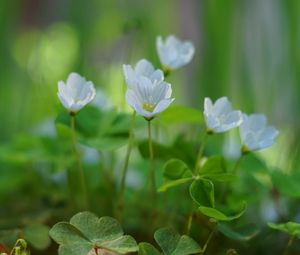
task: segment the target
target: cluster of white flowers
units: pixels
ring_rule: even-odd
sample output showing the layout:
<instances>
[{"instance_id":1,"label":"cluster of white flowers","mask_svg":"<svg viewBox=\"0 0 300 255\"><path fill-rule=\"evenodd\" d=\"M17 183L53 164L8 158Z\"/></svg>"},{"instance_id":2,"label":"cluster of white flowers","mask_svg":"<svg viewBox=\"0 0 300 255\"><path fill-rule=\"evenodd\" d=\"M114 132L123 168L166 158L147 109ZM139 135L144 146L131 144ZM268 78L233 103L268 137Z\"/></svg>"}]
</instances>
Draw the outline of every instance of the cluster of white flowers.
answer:
<instances>
[{"instance_id":1,"label":"cluster of white flowers","mask_svg":"<svg viewBox=\"0 0 300 255\"><path fill-rule=\"evenodd\" d=\"M232 128L239 127L241 140L242 140L242 152L246 153L250 151L255 151L263 149L269 147L274 144L274 140L279 133L277 129L271 126L267 126L267 121L265 116L261 114L253 114L248 116L240 111L233 111L231 104L226 97L220 98L213 104L210 98L205 98L204 103L204 115L206 123L208 133L218 133L227 131Z\"/></svg>"},{"instance_id":2,"label":"cluster of white flowers","mask_svg":"<svg viewBox=\"0 0 300 255\"><path fill-rule=\"evenodd\" d=\"M164 81L164 72L159 69L155 70L153 66L149 61L142 59L136 64L134 68L130 65L123 65L125 80L128 86L128 89L126 93L126 99L129 105L139 114L149 120L153 119L157 115L166 109L175 99L171 97L172 91L171 84ZM174 36L172 35L167 37L165 44L160 36L157 39L157 50L163 68L165 72L176 69L185 65L191 60L194 54L194 46L189 42L182 42Z\"/></svg>"},{"instance_id":3,"label":"cluster of white flowers","mask_svg":"<svg viewBox=\"0 0 300 255\"><path fill-rule=\"evenodd\" d=\"M151 63L144 59L139 60L134 68L130 65L123 65L123 71L128 88L126 94L126 99L129 105L140 115L150 120L163 111L175 100L171 97L172 91L171 84L164 81L164 71L165 73L183 66L190 62L195 52L193 44L188 41L182 42L173 35L169 35L165 41L159 36L156 42L157 50L162 66L163 71L159 69L155 69ZM210 98L205 98L204 103L204 115L208 133L217 133L224 132L236 127L240 127L240 134L242 142L242 151L244 152L260 150L271 146L274 142L275 137L279 134L278 130L271 126L267 126L266 116L259 114L253 114L249 116L237 110L233 111L231 104L226 97L221 97L213 104ZM95 97L96 93L93 83L76 73L71 73L68 78L66 84L62 81L58 81L58 96L62 104L70 113L74 115L87 104L91 102Z\"/></svg>"}]
</instances>

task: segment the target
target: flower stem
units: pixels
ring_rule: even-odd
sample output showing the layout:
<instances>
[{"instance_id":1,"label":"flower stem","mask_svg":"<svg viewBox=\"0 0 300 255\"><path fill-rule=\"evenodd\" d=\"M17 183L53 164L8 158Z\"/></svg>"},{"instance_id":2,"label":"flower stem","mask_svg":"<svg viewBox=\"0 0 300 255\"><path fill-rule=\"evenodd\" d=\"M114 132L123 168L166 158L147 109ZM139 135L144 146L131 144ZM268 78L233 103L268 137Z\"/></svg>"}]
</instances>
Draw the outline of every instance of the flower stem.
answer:
<instances>
[{"instance_id":1,"label":"flower stem","mask_svg":"<svg viewBox=\"0 0 300 255\"><path fill-rule=\"evenodd\" d=\"M233 174L236 174L239 168L243 158L244 158L244 154L242 154L236 162L236 163L232 171Z\"/></svg>"},{"instance_id":2,"label":"flower stem","mask_svg":"<svg viewBox=\"0 0 300 255\"><path fill-rule=\"evenodd\" d=\"M195 162L194 173L195 175L197 172L197 168L200 161L203 155L204 150L206 143L207 139L207 135L208 136L206 132L205 132L202 138L201 144L198 152L197 157Z\"/></svg>"},{"instance_id":3,"label":"flower stem","mask_svg":"<svg viewBox=\"0 0 300 255\"><path fill-rule=\"evenodd\" d=\"M189 215L187 227L186 235L189 235L190 233L191 228L193 220L193 211L192 209Z\"/></svg>"},{"instance_id":4,"label":"flower stem","mask_svg":"<svg viewBox=\"0 0 300 255\"><path fill-rule=\"evenodd\" d=\"M126 182L126 177L128 169L129 161L133 143L134 129L135 120L136 116L136 111L133 111L130 127L129 134L127 149L126 155L125 158L125 162L123 167L121 180L120 195L121 200L122 198L124 193Z\"/></svg>"},{"instance_id":5,"label":"flower stem","mask_svg":"<svg viewBox=\"0 0 300 255\"><path fill-rule=\"evenodd\" d=\"M201 144L199 149L195 163L194 172L195 175L197 175L197 173L198 165L202 157L206 143L207 139L207 133L205 132L202 138ZM193 207L189 215L187 226L187 235L189 235L192 224L193 218Z\"/></svg>"},{"instance_id":6,"label":"flower stem","mask_svg":"<svg viewBox=\"0 0 300 255\"><path fill-rule=\"evenodd\" d=\"M290 237L287 244L286 249L285 247L283 255L288 255L289 251L289 249L292 245L295 238L296 237L292 235L291 237L290 235Z\"/></svg>"},{"instance_id":7,"label":"flower stem","mask_svg":"<svg viewBox=\"0 0 300 255\"><path fill-rule=\"evenodd\" d=\"M210 233L208 238L204 245L201 253L202 255L205 254L205 253L210 242L213 236L216 231L217 226L217 222L215 226L213 229Z\"/></svg>"},{"instance_id":8,"label":"flower stem","mask_svg":"<svg viewBox=\"0 0 300 255\"><path fill-rule=\"evenodd\" d=\"M84 198L83 200L85 209L89 209L88 199L86 186L85 177L81 161L79 152L78 152L76 144L77 144L76 132L75 125L75 115L73 114L71 114L71 130L73 151L76 159L76 162L78 170L81 188L82 193Z\"/></svg>"},{"instance_id":9,"label":"flower stem","mask_svg":"<svg viewBox=\"0 0 300 255\"><path fill-rule=\"evenodd\" d=\"M154 197L156 192L155 175L154 160L154 156L152 140L151 120L148 120L148 134L149 144L150 168L150 177L151 189L153 197Z\"/></svg>"}]
</instances>

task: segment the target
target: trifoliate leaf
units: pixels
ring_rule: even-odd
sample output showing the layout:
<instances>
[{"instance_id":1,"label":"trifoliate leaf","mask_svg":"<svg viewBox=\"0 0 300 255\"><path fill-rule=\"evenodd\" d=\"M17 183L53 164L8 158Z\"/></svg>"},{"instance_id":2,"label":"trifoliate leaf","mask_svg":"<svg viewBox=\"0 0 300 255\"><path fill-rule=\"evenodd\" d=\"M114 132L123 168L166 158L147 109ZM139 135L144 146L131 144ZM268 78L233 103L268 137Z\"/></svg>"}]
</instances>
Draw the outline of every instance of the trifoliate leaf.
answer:
<instances>
[{"instance_id":1,"label":"trifoliate leaf","mask_svg":"<svg viewBox=\"0 0 300 255\"><path fill-rule=\"evenodd\" d=\"M138 247L136 241L131 236L123 235L123 231L119 223L114 218L108 217L103 217L99 218L90 212L83 212L77 214L71 218L70 223L65 222L57 223L50 231L50 236L60 245L59 252L60 255L79 255L86 254L93 249L105 249L122 254L138 251Z\"/></svg>"},{"instance_id":2,"label":"trifoliate leaf","mask_svg":"<svg viewBox=\"0 0 300 255\"><path fill-rule=\"evenodd\" d=\"M154 237L156 241L159 245L163 251L165 255L184 255L200 253L202 250L200 246L193 239L186 235L180 236L177 232L170 228L161 228L155 232Z\"/></svg>"}]
</instances>

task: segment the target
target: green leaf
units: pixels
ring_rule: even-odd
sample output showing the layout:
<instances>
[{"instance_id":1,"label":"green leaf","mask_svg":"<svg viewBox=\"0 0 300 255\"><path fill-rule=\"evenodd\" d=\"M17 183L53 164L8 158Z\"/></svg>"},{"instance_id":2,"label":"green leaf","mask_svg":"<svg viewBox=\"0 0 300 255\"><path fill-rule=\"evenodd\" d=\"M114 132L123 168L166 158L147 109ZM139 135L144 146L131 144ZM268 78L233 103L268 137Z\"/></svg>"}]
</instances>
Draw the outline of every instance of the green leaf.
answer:
<instances>
[{"instance_id":1,"label":"green leaf","mask_svg":"<svg viewBox=\"0 0 300 255\"><path fill-rule=\"evenodd\" d=\"M99 218L95 215L89 212L83 212L75 215L71 218L70 223L62 222L55 225L50 231L50 236L60 245L59 254L62 255L76 254L80 254L74 247L75 247L82 252L81 254L85 254L93 248L101 248L110 250L122 254L137 251L138 247L136 241L131 236L123 235L123 231L118 221L110 217L103 217Z\"/></svg>"},{"instance_id":2,"label":"green leaf","mask_svg":"<svg viewBox=\"0 0 300 255\"><path fill-rule=\"evenodd\" d=\"M213 183L209 180L205 179L194 180L193 182L190 186L190 194L193 200L200 206L209 207L214 207L215 205L214 192L214 187Z\"/></svg>"},{"instance_id":3,"label":"green leaf","mask_svg":"<svg viewBox=\"0 0 300 255\"><path fill-rule=\"evenodd\" d=\"M120 148L126 145L128 141L128 137L114 137L104 136L100 136L100 137L88 139L81 139L80 141L84 144L99 151L112 151Z\"/></svg>"},{"instance_id":4,"label":"green leaf","mask_svg":"<svg viewBox=\"0 0 300 255\"><path fill-rule=\"evenodd\" d=\"M32 224L34 225L27 226L24 230L24 239L30 243L31 243L33 247L39 250L42 250L47 248L50 244L49 231L49 227L45 225L41 224Z\"/></svg>"},{"instance_id":5,"label":"green leaf","mask_svg":"<svg viewBox=\"0 0 300 255\"><path fill-rule=\"evenodd\" d=\"M70 244L71 245L75 243L89 243L89 241L87 237L83 235L83 233L79 231L76 227L72 225L67 222L60 222L56 224L55 224L49 232L50 237L56 242L61 245L66 244L66 245Z\"/></svg>"},{"instance_id":6,"label":"green leaf","mask_svg":"<svg viewBox=\"0 0 300 255\"><path fill-rule=\"evenodd\" d=\"M177 186L188 182L194 179L192 178L184 178L176 180L172 181L169 181L164 184L163 185L159 187L158 192L164 192L168 190L169 188Z\"/></svg>"},{"instance_id":7,"label":"green leaf","mask_svg":"<svg viewBox=\"0 0 300 255\"><path fill-rule=\"evenodd\" d=\"M188 178L193 176L192 172L186 164L186 163L181 160L177 159L170 159L170 160L166 162L164 166L164 170L163 174L166 179L171 180L175 180L183 178Z\"/></svg>"},{"instance_id":8,"label":"green leaf","mask_svg":"<svg viewBox=\"0 0 300 255\"><path fill-rule=\"evenodd\" d=\"M136 252L138 249L137 244L133 237L132 237L128 235L124 235L116 239L106 243L107 242L102 243L100 246L109 250L112 250L116 252L121 254L125 254L131 252Z\"/></svg>"},{"instance_id":9,"label":"green leaf","mask_svg":"<svg viewBox=\"0 0 300 255\"><path fill-rule=\"evenodd\" d=\"M248 241L255 237L259 232L259 230L255 229L255 226L248 226L241 228L237 229L233 229L228 226L228 225L223 223L219 223L218 226L218 230L226 236L231 239L241 241Z\"/></svg>"},{"instance_id":10,"label":"green leaf","mask_svg":"<svg viewBox=\"0 0 300 255\"><path fill-rule=\"evenodd\" d=\"M72 244L60 245L58 250L58 254L61 255L86 255L93 249L93 245L90 243L74 243Z\"/></svg>"},{"instance_id":11,"label":"green leaf","mask_svg":"<svg viewBox=\"0 0 300 255\"><path fill-rule=\"evenodd\" d=\"M233 215L229 216L218 210L214 208L201 206L199 208L200 212L208 217L212 218L218 221L231 221L238 218L242 216L246 209L246 203L243 203L241 210L237 213Z\"/></svg>"},{"instance_id":12,"label":"green leaf","mask_svg":"<svg viewBox=\"0 0 300 255\"><path fill-rule=\"evenodd\" d=\"M233 174L227 173L226 164L225 159L221 156L213 156L209 158L208 158L206 162L204 164L199 170L199 175L202 177L210 179L214 181L218 181L223 182L232 181L236 179L236 176Z\"/></svg>"},{"instance_id":13,"label":"green leaf","mask_svg":"<svg viewBox=\"0 0 300 255\"><path fill-rule=\"evenodd\" d=\"M202 250L200 246L191 238L185 235L181 236L175 231L173 229L169 228L161 228L155 232L154 237L156 241L159 245L163 251L165 255L184 255L200 253Z\"/></svg>"},{"instance_id":14,"label":"green leaf","mask_svg":"<svg viewBox=\"0 0 300 255\"><path fill-rule=\"evenodd\" d=\"M300 197L300 184L299 186L300 178L300 174L298 173L293 173L292 175L288 175L280 171L273 171L271 177L272 177L272 181L274 185L278 190L281 193L288 196L293 197Z\"/></svg>"},{"instance_id":15,"label":"green leaf","mask_svg":"<svg viewBox=\"0 0 300 255\"><path fill-rule=\"evenodd\" d=\"M160 255L160 253L154 246L150 244L145 242L141 242L140 244L139 242L139 250L138 255Z\"/></svg>"},{"instance_id":16,"label":"green leaf","mask_svg":"<svg viewBox=\"0 0 300 255\"><path fill-rule=\"evenodd\" d=\"M292 236L297 236L295 237L300 238L300 225L299 223L291 222L286 222L288 223L276 224L272 223L268 223L268 226L273 229L288 233L288 234Z\"/></svg>"},{"instance_id":17,"label":"green leaf","mask_svg":"<svg viewBox=\"0 0 300 255\"><path fill-rule=\"evenodd\" d=\"M162 113L159 115L159 119L166 125L170 125L174 124L185 123L189 124L192 123L200 124L203 123L203 117L202 112L201 112L197 109L196 109L189 107L184 106L180 106L176 105L178 106L172 106L168 108Z\"/></svg>"},{"instance_id":18,"label":"green leaf","mask_svg":"<svg viewBox=\"0 0 300 255\"><path fill-rule=\"evenodd\" d=\"M200 171L200 175L221 174L224 173L226 173L226 163L223 157L221 156L212 156L207 159L205 163L201 168Z\"/></svg>"},{"instance_id":19,"label":"green leaf","mask_svg":"<svg viewBox=\"0 0 300 255\"><path fill-rule=\"evenodd\" d=\"M123 235L123 231L120 224L114 218L108 217L103 217L99 218L92 213L88 212L81 212L72 217L69 223L74 226L84 234L89 240L99 243L109 240L117 239Z\"/></svg>"}]
</instances>

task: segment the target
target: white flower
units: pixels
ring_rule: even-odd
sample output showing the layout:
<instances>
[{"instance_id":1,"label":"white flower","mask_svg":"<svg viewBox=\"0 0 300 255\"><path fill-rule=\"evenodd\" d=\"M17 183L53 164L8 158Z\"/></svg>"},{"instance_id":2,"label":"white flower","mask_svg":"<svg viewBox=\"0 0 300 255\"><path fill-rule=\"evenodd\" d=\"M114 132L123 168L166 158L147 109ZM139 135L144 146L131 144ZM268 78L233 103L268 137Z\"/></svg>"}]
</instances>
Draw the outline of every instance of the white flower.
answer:
<instances>
[{"instance_id":1,"label":"white flower","mask_svg":"<svg viewBox=\"0 0 300 255\"><path fill-rule=\"evenodd\" d=\"M243 145L242 149L243 152L260 150L269 147L275 143L274 141L275 137L279 134L279 131L275 128L271 126L267 126L267 121L266 117L262 114L253 114L248 116L245 114L243 114L243 121L240 127L240 134Z\"/></svg>"},{"instance_id":2,"label":"white flower","mask_svg":"<svg viewBox=\"0 0 300 255\"><path fill-rule=\"evenodd\" d=\"M125 78L127 85L131 88L137 84L139 78L143 76L149 78L153 83L156 79L158 81L162 81L164 80L164 76L163 72L159 69L155 70L152 64L148 61L144 59L139 60L133 69L131 65L123 65L123 70Z\"/></svg>"},{"instance_id":3,"label":"white flower","mask_svg":"<svg viewBox=\"0 0 300 255\"><path fill-rule=\"evenodd\" d=\"M233 111L231 105L232 104L228 101L227 97L221 97L213 104L210 98L205 98L204 103L204 115L207 127L207 130L209 133L214 132L218 133L227 131L240 125L242 121L242 113L239 111Z\"/></svg>"},{"instance_id":4,"label":"white flower","mask_svg":"<svg viewBox=\"0 0 300 255\"><path fill-rule=\"evenodd\" d=\"M92 82L87 80L83 77L76 73L71 73L68 78L66 83L62 81L58 81L58 96L60 100L63 105L69 112L74 113L78 112L81 109L87 104L91 102L94 98L96 94L96 91Z\"/></svg>"},{"instance_id":5,"label":"white flower","mask_svg":"<svg viewBox=\"0 0 300 255\"><path fill-rule=\"evenodd\" d=\"M128 88L126 95L126 99L129 105L139 114L143 116L148 119L152 119L156 115L163 111L173 102L174 98L170 98L172 93L171 85L163 81L156 80L152 81L148 78L143 76L138 79L137 85L133 88Z\"/></svg>"},{"instance_id":6,"label":"white flower","mask_svg":"<svg viewBox=\"0 0 300 255\"><path fill-rule=\"evenodd\" d=\"M191 42L187 41L182 42L178 38L173 35L169 35L164 42L161 36L158 36L156 41L156 45L159 57L162 64L165 68L172 69L176 69L185 65L190 62L194 54L195 50L193 45Z\"/></svg>"}]
</instances>

